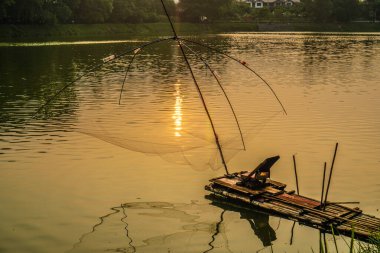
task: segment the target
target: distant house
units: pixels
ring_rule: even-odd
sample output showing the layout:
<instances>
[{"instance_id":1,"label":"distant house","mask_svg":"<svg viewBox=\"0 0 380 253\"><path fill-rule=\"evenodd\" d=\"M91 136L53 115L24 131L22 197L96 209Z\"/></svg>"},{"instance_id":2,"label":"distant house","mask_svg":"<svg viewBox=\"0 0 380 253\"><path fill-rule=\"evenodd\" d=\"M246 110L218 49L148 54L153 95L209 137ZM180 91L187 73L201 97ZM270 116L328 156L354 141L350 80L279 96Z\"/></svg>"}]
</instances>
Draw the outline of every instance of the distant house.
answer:
<instances>
[{"instance_id":1,"label":"distant house","mask_svg":"<svg viewBox=\"0 0 380 253\"><path fill-rule=\"evenodd\" d=\"M237 0L235 1L242 2L249 4L251 7L258 8L262 8L266 7L273 8L279 6L292 6L295 4L301 3L300 2L300 0Z\"/></svg>"}]
</instances>

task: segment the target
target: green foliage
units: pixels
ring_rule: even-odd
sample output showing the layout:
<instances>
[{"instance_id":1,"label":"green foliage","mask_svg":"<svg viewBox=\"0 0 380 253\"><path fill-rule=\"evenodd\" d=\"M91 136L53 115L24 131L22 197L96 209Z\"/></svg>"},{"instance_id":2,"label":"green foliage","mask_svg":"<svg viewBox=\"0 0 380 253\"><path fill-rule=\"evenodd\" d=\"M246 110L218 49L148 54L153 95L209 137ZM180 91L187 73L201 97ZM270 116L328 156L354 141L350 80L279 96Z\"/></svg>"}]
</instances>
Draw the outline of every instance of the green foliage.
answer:
<instances>
[{"instance_id":1,"label":"green foliage","mask_svg":"<svg viewBox=\"0 0 380 253\"><path fill-rule=\"evenodd\" d=\"M231 12L233 0L180 0L178 6L179 7L181 20L185 21L196 22L200 22L202 17L207 17L207 21L213 21L224 18L224 19L231 16Z\"/></svg>"},{"instance_id":2,"label":"green foliage","mask_svg":"<svg viewBox=\"0 0 380 253\"><path fill-rule=\"evenodd\" d=\"M113 0L76 0L80 3L77 4L73 10L73 17L75 22L82 23L104 23L110 16L112 12L113 8Z\"/></svg>"},{"instance_id":3,"label":"green foliage","mask_svg":"<svg viewBox=\"0 0 380 253\"><path fill-rule=\"evenodd\" d=\"M354 251L354 247L355 235L354 237L355 233L353 227L352 230L351 234L350 249L350 253L353 253Z\"/></svg>"},{"instance_id":4,"label":"green foliage","mask_svg":"<svg viewBox=\"0 0 380 253\"><path fill-rule=\"evenodd\" d=\"M252 21L253 19L253 9L248 4L244 3L237 2L233 4L231 10L231 16L232 18L247 21Z\"/></svg>"},{"instance_id":5,"label":"green foliage","mask_svg":"<svg viewBox=\"0 0 380 253\"><path fill-rule=\"evenodd\" d=\"M317 22L326 22L331 20L333 4L331 0L315 0L313 1L309 0L307 1L308 5L306 8L307 12L311 18L315 20Z\"/></svg>"},{"instance_id":6,"label":"green foliage","mask_svg":"<svg viewBox=\"0 0 380 253\"><path fill-rule=\"evenodd\" d=\"M364 244L366 245L360 244L359 243L359 248L358 253L380 253L380 232L379 232L372 234L369 239L369 244Z\"/></svg>"},{"instance_id":7,"label":"green foliage","mask_svg":"<svg viewBox=\"0 0 380 253\"><path fill-rule=\"evenodd\" d=\"M329 22L334 21L343 22L347 22L351 21L357 17L359 13L360 8L358 0L303 0L302 5L304 16L306 16L317 22Z\"/></svg>"},{"instance_id":8,"label":"green foliage","mask_svg":"<svg viewBox=\"0 0 380 253\"><path fill-rule=\"evenodd\" d=\"M344 22L348 22L355 18L358 12L359 4L357 0L334 0L333 3L333 11L332 9L333 14L337 21Z\"/></svg>"},{"instance_id":9,"label":"green foliage","mask_svg":"<svg viewBox=\"0 0 380 253\"><path fill-rule=\"evenodd\" d=\"M373 21L378 20L380 19L380 0L367 0L363 2L362 1L361 6L362 16L368 19Z\"/></svg>"},{"instance_id":10,"label":"green foliage","mask_svg":"<svg viewBox=\"0 0 380 253\"><path fill-rule=\"evenodd\" d=\"M65 23L71 15L71 11L69 7L61 0L2 0L0 3L0 22L4 23L25 24L50 24L59 22L61 23Z\"/></svg>"},{"instance_id":11,"label":"green foliage","mask_svg":"<svg viewBox=\"0 0 380 253\"><path fill-rule=\"evenodd\" d=\"M162 6L160 0L0 0L0 23L27 24L43 24L66 23L102 23L113 22L124 23L157 22L165 18ZM175 4L173 0L164 0L168 11L173 14L175 13Z\"/></svg>"},{"instance_id":12,"label":"green foliage","mask_svg":"<svg viewBox=\"0 0 380 253\"><path fill-rule=\"evenodd\" d=\"M61 23L68 23L71 21L72 15L72 10L62 1L60 1L58 2L52 6L51 7L51 11L56 17L60 24Z\"/></svg>"},{"instance_id":13,"label":"green foliage","mask_svg":"<svg viewBox=\"0 0 380 253\"><path fill-rule=\"evenodd\" d=\"M181 21L200 22L206 17L208 22L232 20L236 21L261 22L302 22L311 20L318 23L335 22L346 23L358 18L366 20L375 20L380 18L380 0L301 0L301 3L290 6L265 7L260 9L252 8L248 4L234 0L179 0L177 7L174 0L164 0L171 16L178 17ZM17 24L53 24L58 23L62 24L69 23L133 23L166 21L160 0L0 0L0 23Z\"/></svg>"},{"instance_id":14,"label":"green foliage","mask_svg":"<svg viewBox=\"0 0 380 253\"><path fill-rule=\"evenodd\" d=\"M365 243L355 240L355 233L354 229L352 229L351 234L350 244L348 244L345 239L346 245L347 243L347 250L346 248L344 252L357 253L380 253L380 232L374 233L369 237L368 243ZM322 237L320 235L319 242L320 252L323 253L328 252L327 248L327 244L326 244L322 241ZM336 237L333 226L331 224L331 229L335 248L335 252L339 253L341 249L338 248ZM314 252L313 248L311 248L311 251Z\"/></svg>"},{"instance_id":15,"label":"green foliage","mask_svg":"<svg viewBox=\"0 0 380 253\"><path fill-rule=\"evenodd\" d=\"M8 17L9 7L13 5L14 4L14 0L0 0L0 22L7 19Z\"/></svg>"},{"instance_id":16,"label":"green foliage","mask_svg":"<svg viewBox=\"0 0 380 253\"><path fill-rule=\"evenodd\" d=\"M13 18L16 23L41 23L41 22L45 17L43 16L47 14L42 12L42 4L43 4L42 0L16 0L14 4L10 7L9 11L9 15Z\"/></svg>"},{"instance_id":17,"label":"green foliage","mask_svg":"<svg viewBox=\"0 0 380 253\"><path fill-rule=\"evenodd\" d=\"M255 20L259 21L265 19L269 18L271 16L272 12L267 8L264 8L260 9L255 9L253 13Z\"/></svg>"},{"instance_id":18,"label":"green foliage","mask_svg":"<svg viewBox=\"0 0 380 253\"><path fill-rule=\"evenodd\" d=\"M163 17L164 14L162 6L160 1L154 0L131 0L127 1L123 0L114 0L113 4L114 8L113 12L111 16L110 21L114 22L129 23L154 22L160 21ZM171 15L175 13L175 6L174 1L165 0L166 7Z\"/></svg>"}]
</instances>

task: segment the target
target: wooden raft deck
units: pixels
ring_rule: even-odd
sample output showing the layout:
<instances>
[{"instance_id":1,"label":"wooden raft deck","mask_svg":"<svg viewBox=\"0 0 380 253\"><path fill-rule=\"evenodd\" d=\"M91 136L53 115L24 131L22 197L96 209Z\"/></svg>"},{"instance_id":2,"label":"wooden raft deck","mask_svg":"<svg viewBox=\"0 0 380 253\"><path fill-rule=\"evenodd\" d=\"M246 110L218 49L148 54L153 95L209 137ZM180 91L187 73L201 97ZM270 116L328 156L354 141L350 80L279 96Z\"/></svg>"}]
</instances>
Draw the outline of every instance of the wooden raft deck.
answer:
<instances>
[{"instance_id":1,"label":"wooden raft deck","mask_svg":"<svg viewBox=\"0 0 380 253\"><path fill-rule=\"evenodd\" d=\"M363 214L359 208L350 208L339 204L329 203L323 208L319 201L295 194L294 191L287 192L285 189L286 185L272 180L267 180L266 186L258 188L252 188L238 185L246 176L248 172L241 172L230 175L209 180L211 183L204 188L217 196L247 204L252 207L257 207L284 217L297 221L301 223L330 233L332 225L335 233L340 233L350 236L353 228L357 238L365 240L373 233L380 230L380 219L369 215Z\"/></svg>"}]
</instances>

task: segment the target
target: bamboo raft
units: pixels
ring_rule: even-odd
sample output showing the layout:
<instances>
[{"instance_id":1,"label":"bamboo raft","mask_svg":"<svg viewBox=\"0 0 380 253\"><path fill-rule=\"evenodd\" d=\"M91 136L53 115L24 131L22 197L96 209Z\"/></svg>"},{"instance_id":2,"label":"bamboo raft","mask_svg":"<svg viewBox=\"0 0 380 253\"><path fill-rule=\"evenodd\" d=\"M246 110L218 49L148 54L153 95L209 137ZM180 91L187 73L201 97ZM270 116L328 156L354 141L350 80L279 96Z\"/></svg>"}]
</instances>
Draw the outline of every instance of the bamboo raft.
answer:
<instances>
[{"instance_id":1,"label":"bamboo raft","mask_svg":"<svg viewBox=\"0 0 380 253\"><path fill-rule=\"evenodd\" d=\"M296 194L295 191L285 191L286 185L270 179L270 168L280 157L273 157L266 160L250 173L246 171L231 174L209 180L211 183L204 188L217 197L243 205L247 205L252 208L257 208L298 222L305 225L316 228L325 232L332 232L351 236L353 231L356 238L363 240L367 240L371 234L380 230L380 218L365 214L358 208L352 208L339 204L329 202L323 203L320 201Z\"/></svg>"}]
</instances>

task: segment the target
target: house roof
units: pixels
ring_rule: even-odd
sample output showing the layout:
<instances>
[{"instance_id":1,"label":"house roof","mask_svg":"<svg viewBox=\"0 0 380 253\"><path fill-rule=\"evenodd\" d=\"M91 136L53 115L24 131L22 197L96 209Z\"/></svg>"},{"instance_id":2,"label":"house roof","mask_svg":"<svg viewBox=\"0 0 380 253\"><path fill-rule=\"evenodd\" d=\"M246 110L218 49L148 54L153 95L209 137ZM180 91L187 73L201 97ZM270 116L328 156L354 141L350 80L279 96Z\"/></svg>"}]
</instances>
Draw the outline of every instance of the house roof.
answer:
<instances>
[{"instance_id":1,"label":"house roof","mask_svg":"<svg viewBox=\"0 0 380 253\"><path fill-rule=\"evenodd\" d=\"M261 1L265 3L273 3L279 1L277 0L259 0L257 1Z\"/></svg>"},{"instance_id":2,"label":"house roof","mask_svg":"<svg viewBox=\"0 0 380 253\"><path fill-rule=\"evenodd\" d=\"M287 2L300 3L300 0L252 0L253 3L258 2L268 3L281 2Z\"/></svg>"}]
</instances>

